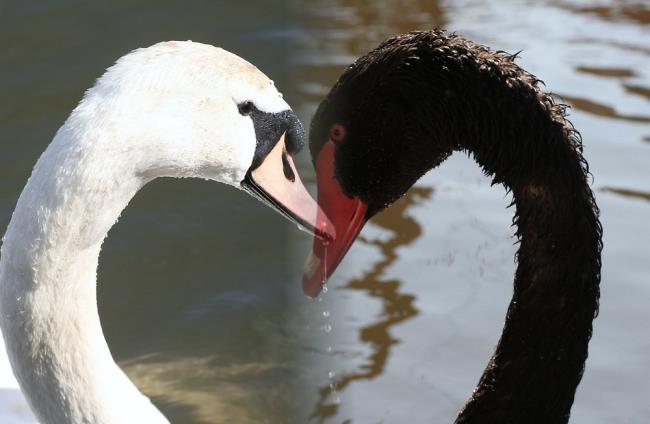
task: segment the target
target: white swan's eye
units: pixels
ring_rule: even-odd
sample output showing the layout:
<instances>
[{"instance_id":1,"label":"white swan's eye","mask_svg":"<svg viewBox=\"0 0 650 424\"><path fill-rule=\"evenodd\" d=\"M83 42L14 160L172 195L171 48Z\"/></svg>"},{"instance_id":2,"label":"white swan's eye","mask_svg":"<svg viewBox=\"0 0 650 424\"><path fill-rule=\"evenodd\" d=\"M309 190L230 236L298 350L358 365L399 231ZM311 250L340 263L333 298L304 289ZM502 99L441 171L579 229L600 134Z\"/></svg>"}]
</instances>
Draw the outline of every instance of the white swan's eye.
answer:
<instances>
[{"instance_id":1,"label":"white swan's eye","mask_svg":"<svg viewBox=\"0 0 650 424\"><path fill-rule=\"evenodd\" d=\"M255 105L250 101L245 101L243 102L238 104L238 109L240 114L246 116L252 114L255 109Z\"/></svg>"}]
</instances>

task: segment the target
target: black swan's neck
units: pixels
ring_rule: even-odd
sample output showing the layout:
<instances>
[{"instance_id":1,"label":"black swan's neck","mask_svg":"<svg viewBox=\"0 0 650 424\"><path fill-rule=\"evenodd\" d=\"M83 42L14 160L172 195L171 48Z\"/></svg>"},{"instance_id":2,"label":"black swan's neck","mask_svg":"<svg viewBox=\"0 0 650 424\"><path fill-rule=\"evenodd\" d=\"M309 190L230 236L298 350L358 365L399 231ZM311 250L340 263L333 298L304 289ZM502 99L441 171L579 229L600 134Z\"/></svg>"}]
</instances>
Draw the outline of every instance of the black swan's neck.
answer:
<instances>
[{"instance_id":1,"label":"black swan's neck","mask_svg":"<svg viewBox=\"0 0 650 424\"><path fill-rule=\"evenodd\" d=\"M567 423L576 390L582 376L592 330L592 323L598 308L600 269L600 226L593 201L577 161L573 158L575 170L566 169L544 178L511 184L516 208L515 222L520 245L517 255L518 265L515 273L513 298L509 306L502 335L473 395L458 416L456 423Z\"/></svg>"},{"instance_id":2,"label":"black swan's neck","mask_svg":"<svg viewBox=\"0 0 650 424\"><path fill-rule=\"evenodd\" d=\"M349 141L343 143L337 172L343 181L351 175L346 185L350 194L375 193L364 200L377 210L392 202L422 175L441 162L453 151L468 151L495 183L502 183L513 193L516 210L514 221L520 245L512 299L501 338L471 398L459 414L456 423L566 423L584 368L593 321L598 309L602 228L598 220L598 210L588 183L588 170L582 152L580 136L564 116L564 107L539 90L537 78L517 67L512 56L477 45L462 38L438 30L409 34L388 40L348 69L314 118L325 123L331 111L349 108L340 120L349 127ZM359 166L364 159L373 166ZM316 124L312 131L323 131ZM375 136L364 139L364 133Z\"/></svg>"},{"instance_id":3,"label":"black swan's neck","mask_svg":"<svg viewBox=\"0 0 650 424\"><path fill-rule=\"evenodd\" d=\"M588 185L587 166L581 155L581 138L564 116L564 108L538 89L536 79L515 65L511 57L457 39L449 47L451 60L447 67L462 77L447 80L447 92L440 90L448 119L437 126L441 131L438 139L448 148L470 152L487 173L512 191L516 210L514 219L520 244L513 294L502 335L474 393L457 418L456 423L566 423L586 361L593 320L598 310L600 272L601 228L593 195Z\"/></svg>"}]
</instances>

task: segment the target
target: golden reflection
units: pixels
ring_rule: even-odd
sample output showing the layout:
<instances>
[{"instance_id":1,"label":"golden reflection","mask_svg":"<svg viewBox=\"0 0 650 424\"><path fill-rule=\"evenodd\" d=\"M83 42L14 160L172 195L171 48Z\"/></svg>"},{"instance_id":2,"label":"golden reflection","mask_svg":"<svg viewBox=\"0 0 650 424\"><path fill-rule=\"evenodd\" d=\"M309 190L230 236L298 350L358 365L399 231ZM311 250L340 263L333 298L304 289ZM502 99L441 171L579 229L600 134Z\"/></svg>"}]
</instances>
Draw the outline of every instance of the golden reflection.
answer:
<instances>
[{"instance_id":1,"label":"golden reflection","mask_svg":"<svg viewBox=\"0 0 650 424\"><path fill-rule=\"evenodd\" d=\"M277 379L272 377L277 374L285 375L288 367L282 364L258 363L246 363L227 366L219 365L219 359L210 357L189 357L167 360L156 355L150 355L121 363L123 369L140 390L155 401L171 422L177 422L182 419L204 424L227 423L233 422L247 424L270 422L283 422L287 415L282 402L278 402L278 395L272 395ZM251 385L245 386L241 382L257 381L259 390L251 390Z\"/></svg>"},{"instance_id":2,"label":"golden reflection","mask_svg":"<svg viewBox=\"0 0 650 424\"><path fill-rule=\"evenodd\" d=\"M650 192L646 192L635 190L621 188L607 187L603 187L600 191L608 192L620 195L627 197L635 198L650 201Z\"/></svg>"},{"instance_id":3,"label":"golden reflection","mask_svg":"<svg viewBox=\"0 0 650 424\"><path fill-rule=\"evenodd\" d=\"M326 402L332 390L342 391L354 381L373 379L383 373L389 356L391 347L395 344L399 343L399 339L393 338L390 333L390 328L417 315L418 311L413 305L414 295L399 292L401 281L393 279L382 279L383 272L398 259L397 249L413 242L421 235L422 229L418 222L406 214L408 208L420 201L431 198L433 189L426 187L414 187L400 200L372 219L374 224L391 231L392 237L386 241L361 239L367 243L379 248L383 257L372 269L359 279L351 280L343 289L358 290L365 292L370 296L382 301L383 309L379 321L361 329L359 336L361 342L370 344L373 352L358 370L343 375L330 386L329 384L319 389L319 399L311 418L318 418L321 423L338 412L338 404Z\"/></svg>"},{"instance_id":4,"label":"golden reflection","mask_svg":"<svg viewBox=\"0 0 650 424\"><path fill-rule=\"evenodd\" d=\"M597 116L610 118L633 122L650 123L650 116L634 115L626 115L620 114L613 108L609 106L590 100L578 97L559 95L560 100L567 101L577 110L583 111Z\"/></svg>"}]
</instances>

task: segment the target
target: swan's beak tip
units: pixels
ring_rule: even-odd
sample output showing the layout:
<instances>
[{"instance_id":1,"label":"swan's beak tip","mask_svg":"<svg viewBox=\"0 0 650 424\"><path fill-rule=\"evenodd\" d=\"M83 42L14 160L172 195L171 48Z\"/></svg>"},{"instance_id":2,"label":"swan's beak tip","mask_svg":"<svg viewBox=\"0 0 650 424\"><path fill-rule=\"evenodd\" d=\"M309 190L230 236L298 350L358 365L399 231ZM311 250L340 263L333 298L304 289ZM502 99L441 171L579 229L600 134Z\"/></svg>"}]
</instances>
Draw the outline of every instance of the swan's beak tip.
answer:
<instances>
[{"instance_id":1,"label":"swan's beak tip","mask_svg":"<svg viewBox=\"0 0 650 424\"><path fill-rule=\"evenodd\" d=\"M314 298L319 295L326 281L323 277L324 274L321 269L325 263L319 257L312 252L311 251L305 262L303 270L303 274L302 285L304 294L309 297Z\"/></svg>"},{"instance_id":2,"label":"swan's beak tip","mask_svg":"<svg viewBox=\"0 0 650 424\"><path fill-rule=\"evenodd\" d=\"M318 217L316 222L315 230L315 234L325 246L332 242L336 239L336 231L334 226L324 213L319 206L318 211Z\"/></svg>"}]
</instances>

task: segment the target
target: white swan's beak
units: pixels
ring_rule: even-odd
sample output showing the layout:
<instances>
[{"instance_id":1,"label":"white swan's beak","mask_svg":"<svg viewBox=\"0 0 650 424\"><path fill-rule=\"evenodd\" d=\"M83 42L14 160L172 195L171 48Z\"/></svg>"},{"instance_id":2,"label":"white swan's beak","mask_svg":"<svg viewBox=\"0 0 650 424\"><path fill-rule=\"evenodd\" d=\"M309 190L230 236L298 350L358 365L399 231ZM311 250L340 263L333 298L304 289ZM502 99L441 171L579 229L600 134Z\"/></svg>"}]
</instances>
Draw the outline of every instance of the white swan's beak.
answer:
<instances>
[{"instance_id":1,"label":"white swan's beak","mask_svg":"<svg viewBox=\"0 0 650 424\"><path fill-rule=\"evenodd\" d=\"M246 190L261 201L279 212L302 229L324 240L331 240L335 238L334 227L316 202L307 191L302 182L296 169L292 158L287 152L284 134L258 167L247 173L242 185Z\"/></svg>"}]
</instances>

